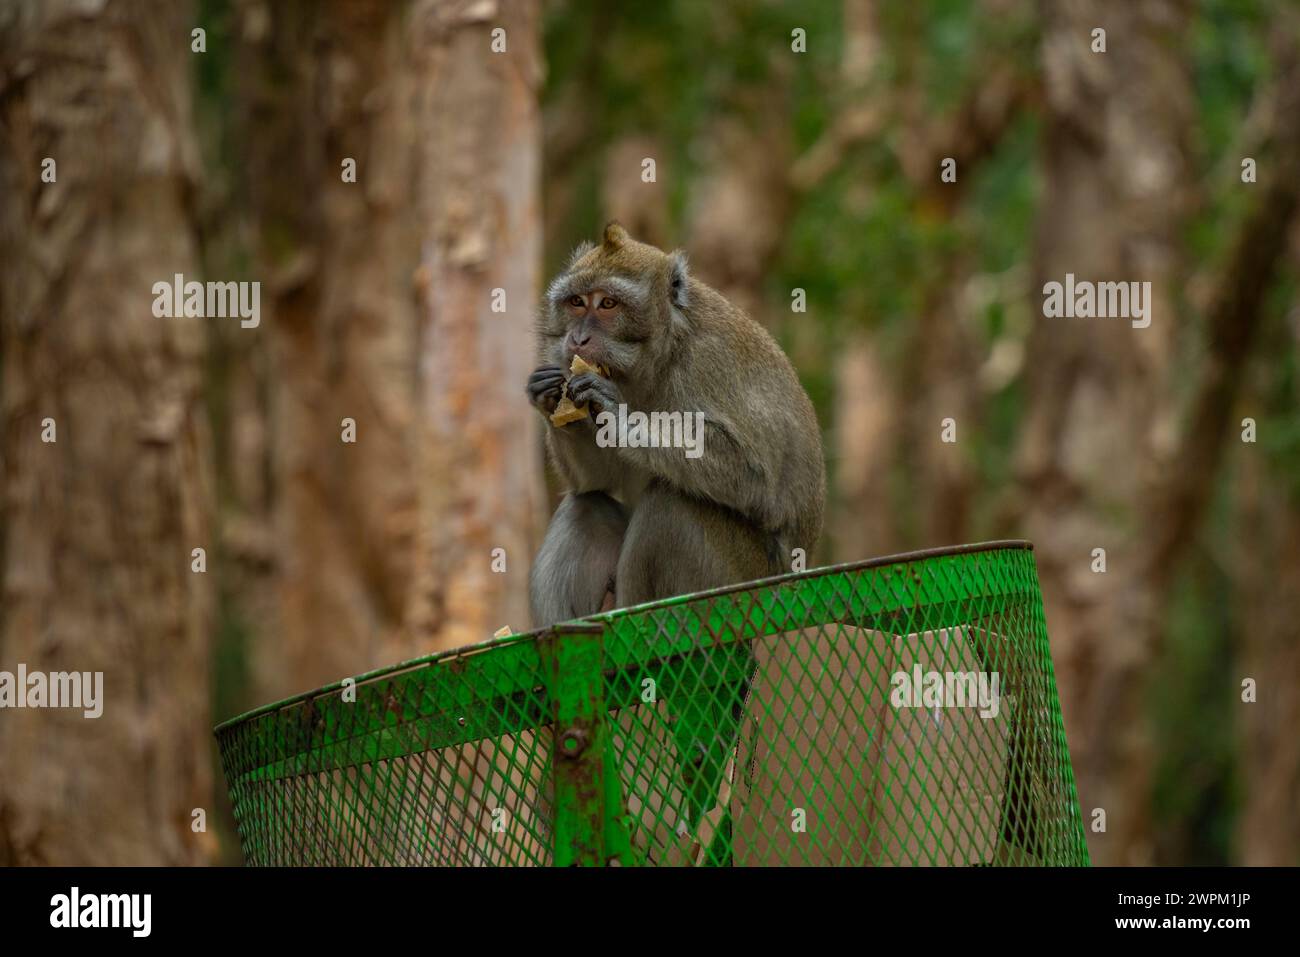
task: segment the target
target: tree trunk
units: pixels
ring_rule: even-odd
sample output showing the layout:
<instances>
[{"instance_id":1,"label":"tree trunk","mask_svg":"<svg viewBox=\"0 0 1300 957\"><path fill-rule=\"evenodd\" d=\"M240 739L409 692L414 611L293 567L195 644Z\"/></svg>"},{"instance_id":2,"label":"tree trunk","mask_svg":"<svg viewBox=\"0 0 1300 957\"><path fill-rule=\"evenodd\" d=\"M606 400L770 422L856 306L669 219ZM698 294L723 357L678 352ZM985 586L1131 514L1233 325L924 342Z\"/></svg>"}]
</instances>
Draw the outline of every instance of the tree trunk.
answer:
<instances>
[{"instance_id":1,"label":"tree trunk","mask_svg":"<svg viewBox=\"0 0 1300 957\"><path fill-rule=\"evenodd\" d=\"M1152 856L1147 818L1150 782L1140 681L1154 651L1148 641L1154 596L1142 570L1143 520L1165 423L1168 364L1176 318L1172 296L1178 259L1177 231L1186 209L1186 138L1190 109L1189 79L1181 61L1188 6L1175 0L1138 4L1117 0L1100 3L1047 3L1042 48L1045 85L1044 184L1030 305L1037 318L1029 349L1029 410L1018 455L1020 531L1035 542L1066 723L1085 821L1098 806L1107 812L1107 833L1089 835L1096 864L1146 864ZM1064 282L1067 272L1084 281L1151 281L1151 327L1136 330L1124 319L1043 318L1041 290L1048 281ZM1091 52L1091 32L1099 26L1107 31L1107 52ZM1106 549L1107 572L1093 572L1093 549Z\"/></svg>"},{"instance_id":2,"label":"tree trunk","mask_svg":"<svg viewBox=\"0 0 1300 957\"><path fill-rule=\"evenodd\" d=\"M257 219L261 267L270 282L272 313L260 334L271 351L269 443L274 502L274 545L279 605L275 632L259 635L256 672L259 698L286 695L389 662L403 629L414 544L416 481L412 432L415 382L415 301L412 278L419 249L408 208L414 123L407 101L403 62L403 8L383 0L271 3L253 0L240 6L250 150L249 188Z\"/></svg>"},{"instance_id":3,"label":"tree trunk","mask_svg":"<svg viewBox=\"0 0 1300 957\"><path fill-rule=\"evenodd\" d=\"M1248 866L1296 866L1300 859L1300 754L1294 744L1294 730L1300 726L1300 700L1294 690L1300 686L1300 644L1296 640L1296 623L1300 618L1300 518L1288 498L1287 488L1255 462L1247 460L1240 492L1244 544L1237 551L1241 616L1235 623L1242 645L1233 681L1239 696L1241 679L1250 678L1256 682L1256 701L1239 703L1241 718L1236 739L1240 745L1239 781L1244 795L1236 832L1236 864Z\"/></svg>"},{"instance_id":4,"label":"tree trunk","mask_svg":"<svg viewBox=\"0 0 1300 957\"><path fill-rule=\"evenodd\" d=\"M847 339L833 368L836 387L836 415L830 442L835 464L832 475L833 504L842 520L829 525L823 533L832 562L846 562L899 552L909 548L897 523L897 509L891 508L891 450L898 448L900 411L896 397L902 391L893 387L886 367L868 335L856 332Z\"/></svg>"},{"instance_id":5,"label":"tree trunk","mask_svg":"<svg viewBox=\"0 0 1300 957\"><path fill-rule=\"evenodd\" d=\"M531 366L532 319L539 283L539 23L533 2L394 4L381 0L281 3L248 0L240 5L253 166L249 172L264 267L273 287L271 417L279 634L261 636L260 697L289 693L415 655L489 638L500 626L528 627L526 576L543 507L538 448L520 441L539 426L522 390ZM491 30L504 27L506 51L493 53ZM504 572L492 571L495 548L504 549ZM346 160L356 162L356 183L344 181ZM355 423L355 442L345 441L345 419Z\"/></svg>"},{"instance_id":6,"label":"tree trunk","mask_svg":"<svg viewBox=\"0 0 1300 957\"><path fill-rule=\"evenodd\" d=\"M406 650L436 650L484 640L507 624L518 632L528 627L527 570L539 541L536 532L544 495L536 434L542 422L526 401L523 385L533 366L532 321L538 292L541 251L539 82L541 78L539 6L530 0L502 0L498 3L423 1L411 12L419 156L416 191L421 219L423 304L419 348L419 527L411 621L415 644ZM500 26L504 52L492 52L492 31Z\"/></svg>"},{"instance_id":7,"label":"tree trunk","mask_svg":"<svg viewBox=\"0 0 1300 957\"><path fill-rule=\"evenodd\" d=\"M0 671L103 672L102 717L85 718L82 710L5 710L0 720L0 864L173 865L201 863L209 856L208 836L191 830L191 810L206 807L211 796L208 664L209 578L191 571L191 549L212 547L208 532L209 457L199 378L205 331L205 319L154 317L152 285L181 273L197 280L193 226L187 202L196 173L189 90L191 9L171 1L93 4L33 0L10 7L0 30L0 323L3 337L3 584ZM41 181L43 158L53 158L56 182Z\"/></svg>"}]
</instances>

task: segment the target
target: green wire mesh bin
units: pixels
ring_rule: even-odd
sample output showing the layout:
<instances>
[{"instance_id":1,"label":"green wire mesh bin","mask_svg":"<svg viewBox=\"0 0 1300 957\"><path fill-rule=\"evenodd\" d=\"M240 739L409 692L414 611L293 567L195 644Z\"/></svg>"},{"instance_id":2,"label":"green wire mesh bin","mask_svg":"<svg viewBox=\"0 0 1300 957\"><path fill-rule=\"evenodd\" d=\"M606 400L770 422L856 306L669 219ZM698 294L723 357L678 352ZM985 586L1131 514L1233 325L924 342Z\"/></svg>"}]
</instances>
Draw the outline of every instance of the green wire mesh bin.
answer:
<instances>
[{"instance_id":1,"label":"green wire mesh bin","mask_svg":"<svg viewBox=\"0 0 1300 957\"><path fill-rule=\"evenodd\" d=\"M998 541L819 569L649 604L405 662L253 711L217 727L216 733L246 862L265 865L1086 865L1088 857L1059 705L1031 545Z\"/></svg>"}]
</instances>

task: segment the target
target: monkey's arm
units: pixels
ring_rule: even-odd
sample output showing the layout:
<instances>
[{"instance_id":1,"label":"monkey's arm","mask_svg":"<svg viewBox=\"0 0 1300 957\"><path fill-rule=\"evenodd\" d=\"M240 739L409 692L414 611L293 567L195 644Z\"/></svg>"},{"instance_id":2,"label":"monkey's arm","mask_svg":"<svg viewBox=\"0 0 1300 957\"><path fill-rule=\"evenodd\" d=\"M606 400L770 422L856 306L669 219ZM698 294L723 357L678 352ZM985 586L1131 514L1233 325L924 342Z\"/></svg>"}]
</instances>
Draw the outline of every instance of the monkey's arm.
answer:
<instances>
[{"instance_id":1,"label":"monkey's arm","mask_svg":"<svg viewBox=\"0 0 1300 957\"><path fill-rule=\"evenodd\" d=\"M618 447L618 457L622 463L666 481L686 493L733 509L771 533L792 533L795 544L810 548L808 518L804 513L807 503L821 500L820 452L792 410L783 409L780 399L756 394L732 399L741 412L728 416L712 408L701 408L704 432L700 457L688 458L681 447ZM596 410L616 412L625 397L615 382L589 373L573 377L568 388L575 402L590 402ZM686 416L695 414L690 402L673 402Z\"/></svg>"},{"instance_id":2,"label":"monkey's arm","mask_svg":"<svg viewBox=\"0 0 1300 957\"><path fill-rule=\"evenodd\" d=\"M555 411L556 406L563 392L565 377L564 371L559 365L549 364L540 366L530 375L526 385L526 390L530 401L544 416L548 416Z\"/></svg>"},{"instance_id":3,"label":"monkey's arm","mask_svg":"<svg viewBox=\"0 0 1300 957\"><path fill-rule=\"evenodd\" d=\"M637 474L621 462L615 450L599 448L595 440L596 428L589 416L557 429L548 422L546 429L546 441L551 461L565 483L567 490L575 493L606 492L625 504L633 503L645 483L645 477ZM542 365L530 377L527 384L527 392L532 403L545 418L554 411L563 389L565 376L564 370L556 365Z\"/></svg>"}]
</instances>

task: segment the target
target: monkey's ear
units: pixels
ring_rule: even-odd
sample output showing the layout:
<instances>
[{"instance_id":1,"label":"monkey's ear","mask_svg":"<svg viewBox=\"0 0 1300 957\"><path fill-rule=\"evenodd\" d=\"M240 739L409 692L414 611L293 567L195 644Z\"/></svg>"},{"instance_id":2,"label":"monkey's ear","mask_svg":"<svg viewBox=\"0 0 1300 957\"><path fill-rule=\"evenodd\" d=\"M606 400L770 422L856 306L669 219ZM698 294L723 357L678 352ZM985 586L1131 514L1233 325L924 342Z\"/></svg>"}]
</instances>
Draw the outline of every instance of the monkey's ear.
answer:
<instances>
[{"instance_id":1,"label":"monkey's ear","mask_svg":"<svg viewBox=\"0 0 1300 957\"><path fill-rule=\"evenodd\" d=\"M603 245L608 251L613 251L623 246L629 239L628 234L622 225L613 219L606 225L603 236Z\"/></svg>"},{"instance_id":2,"label":"monkey's ear","mask_svg":"<svg viewBox=\"0 0 1300 957\"><path fill-rule=\"evenodd\" d=\"M680 309L686 308L688 304L688 297L689 279L687 258L685 252L681 250L675 250L670 256L670 293L673 305Z\"/></svg>"},{"instance_id":3,"label":"monkey's ear","mask_svg":"<svg viewBox=\"0 0 1300 957\"><path fill-rule=\"evenodd\" d=\"M594 244L589 241L584 240L575 248L570 255L566 265L566 269L570 269L584 256L596 248Z\"/></svg>"}]
</instances>

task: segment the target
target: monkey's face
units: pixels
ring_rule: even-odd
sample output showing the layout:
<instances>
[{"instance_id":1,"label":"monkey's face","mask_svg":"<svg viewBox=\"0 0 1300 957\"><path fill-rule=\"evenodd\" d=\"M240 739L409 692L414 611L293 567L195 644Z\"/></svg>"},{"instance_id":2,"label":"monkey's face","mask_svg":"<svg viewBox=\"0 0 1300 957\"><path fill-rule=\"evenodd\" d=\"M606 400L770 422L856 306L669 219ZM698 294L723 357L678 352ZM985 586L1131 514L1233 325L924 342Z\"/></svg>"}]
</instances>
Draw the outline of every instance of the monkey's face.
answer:
<instances>
[{"instance_id":1,"label":"monkey's face","mask_svg":"<svg viewBox=\"0 0 1300 957\"><path fill-rule=\"evenodd\" d=\"M688 279L682 254L667 254L652 246L631 240L618 224L608 225L601 246L585 244L576 250L566 270L549 286L541 330L544 358L566 369L576 354L593 365L607 366L613 378L633 380L668 354L675 336L684 331Z\"/></svg>"}]
</instances>

